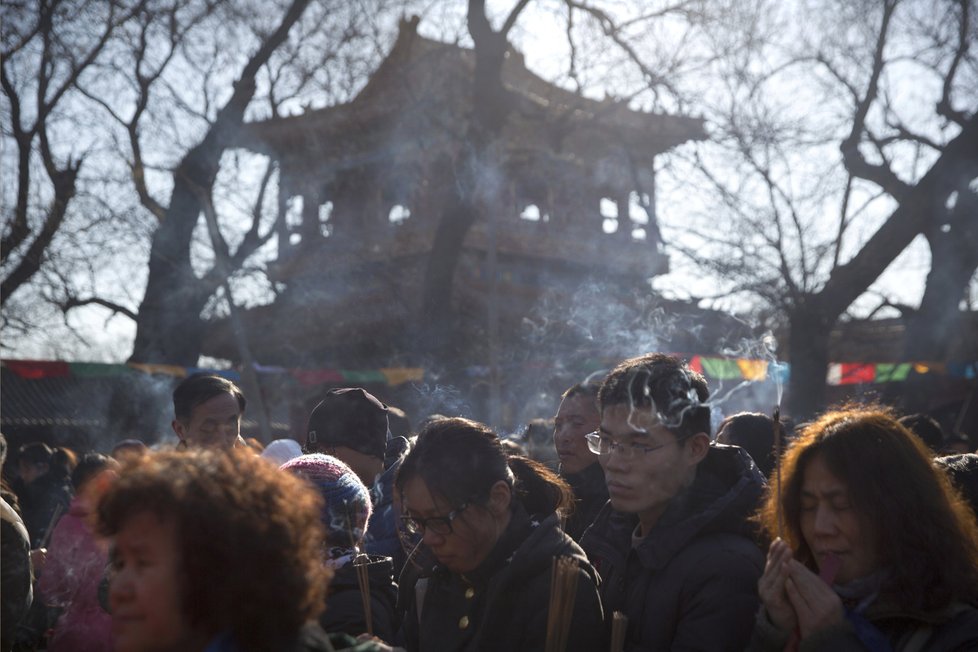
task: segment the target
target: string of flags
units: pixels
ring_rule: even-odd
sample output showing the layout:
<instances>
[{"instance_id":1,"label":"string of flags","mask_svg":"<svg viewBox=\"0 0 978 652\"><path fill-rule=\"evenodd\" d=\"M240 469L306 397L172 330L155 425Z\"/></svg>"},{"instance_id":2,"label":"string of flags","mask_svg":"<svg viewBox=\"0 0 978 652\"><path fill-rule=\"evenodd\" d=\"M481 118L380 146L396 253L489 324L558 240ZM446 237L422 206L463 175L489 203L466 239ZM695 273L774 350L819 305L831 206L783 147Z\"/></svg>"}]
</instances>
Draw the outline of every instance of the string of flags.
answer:
<instances>
[{"instance_id":1,"label":"string of flags","mask_svg":"<svg viewBox=\"0 0 978 652\"><path fill-rule=\"evenodd\" d=\"M119 364L0 359L0 365L23 379L35 379L65 377L103 377L139 373L183 377L202 371L220 375L234 381L241 381L241 371L233 369L210 369L159 364L130 363ZM971 362L829 363L826 381L829 386L887 383L905 381L912 375L932 374L971 380L978 379L978 361ZM276 367L255 364L255 372L262 375L286 375L301 385L344 384L350 385L381 384L396 386L409 382L423 382L426 369L419 367L399 367L359 370L324 368L314 369ZM790 363L751 359L695 355L687 357L689 366L710 380L729 381L754 381L773 380L786 383L790 377ZM470 378L484 378L489 376L489 367L473 366L466 369ZM601 367L595 364L592 370Z\"/></svg>"},{"instance_id":2,"label":"string of flags","mask_svg":"<svg viewBox=\"0 0 978 652\"><path fill-rule=\"evenodd\" d=\"M22 378L31 379L66 377L104 377L135 373L142 373L182 378L198 372L207 372L222 376L236 382L241 382L241 371L234 369L211 369L160 364L129 363L123 364L85 363L54 361L17 360L1 360L0 364ZM319 385L329 383L340 383L354 385L381 383L394 386L413 381L422 381L424 377L424 368L385 368L365 370L327 369L290 369L282 367L255 365L255 371L259 374L285 374L301 385Z\"/></svg>"}]
</instances>

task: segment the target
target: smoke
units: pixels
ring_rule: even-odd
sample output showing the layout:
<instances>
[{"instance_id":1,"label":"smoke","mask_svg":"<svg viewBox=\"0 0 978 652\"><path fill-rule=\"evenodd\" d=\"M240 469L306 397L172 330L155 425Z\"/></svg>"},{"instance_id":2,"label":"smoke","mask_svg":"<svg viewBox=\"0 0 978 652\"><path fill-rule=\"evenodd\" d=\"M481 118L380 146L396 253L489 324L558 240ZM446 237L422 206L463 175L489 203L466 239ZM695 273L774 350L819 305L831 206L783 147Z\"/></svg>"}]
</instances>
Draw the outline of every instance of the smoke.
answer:
<instances>
[{"instance_id":1,"label":"smoke","mask_svg":"<svg viewBox=\"0 0 978 652\"><path fill-rule=\"evenodd\" d=\"M514 347L507 362L507 377L514 379L505 390L511 403L520 406L514 415L517 428L534 418L554 416L562 392L577 382L602 382L610 366L623 359L651 351L701 350L703 326L689 314L684 314L645 288L618 284L587 277L575 284L564 274L554 274L541 277L540 285L550 288L536 303L522 320L519 346ZM546 376L536 372L539 368Z\"/></svg>"},{"instance_id":2,"label":"smoke","mask_svg":"<svg viewBox=\"0 0 978 652\"><path fill-rule=\"evenodd\" d=\"M454 387L445 385L422 383L415 383L411 386L417 393L415 404L417 412L423 418L436 414L441 414L447 416L460 416L467 417L472 414L471 406L460 390Z\"/></svg>"},{"instance_id":3,"label":"smoke","mask_svg":"<svg viewBox=\"0 0 978 652\"><path fill-rule=\"evenodd\" d=\"M653 400L649 378L633 378L629 384L632 415L648 411L653 422L671 429L678 428L691 410L704 407L710 410L711 432L715 432L725 412L768 410L781 403L786 365L777 359L777 340L770 331L755 337L750 334L751 328L736 318L666 301L648 293L629 292L609 283L590 280L563 302L557 291L545 297L523 322L526 341L543 357L549 357L554 375L567 377L576 372L573 382L604 377L605 368L623 359L650 352L709 353L714 351L736 360L745 377L732 383L721 379L710 380L710 391L706 399L700 400L688 374L684 372L670 376L665 387L654 388L661 404ZM590 372L579 370L587 367L587 361L605 363ZM549 398L555 407L559 399L559 390ZM523 390L521 396L532 396L530 392ZM630 416L630 425L639 429Z\"/></svg>"},{"instance_id":4,"label":"smoke","mask_svg":"<svg viewBox=\"0 0 978 652\"><path fill-rule=\"evenodd\" d=\"M735 347L724 347L721 352L728 357L757 361L762 361L766 363L765 375L764 379L748 378L728 392L731 393L752 385L760 380L773 382L775 387L775 398L773 403L774 407L780 407L783 395L783 380L786 375L788 367L786 363L779 361L777 357L778 341L769 329L758 338L741 338Z\"/></svg>"}]
</instances>

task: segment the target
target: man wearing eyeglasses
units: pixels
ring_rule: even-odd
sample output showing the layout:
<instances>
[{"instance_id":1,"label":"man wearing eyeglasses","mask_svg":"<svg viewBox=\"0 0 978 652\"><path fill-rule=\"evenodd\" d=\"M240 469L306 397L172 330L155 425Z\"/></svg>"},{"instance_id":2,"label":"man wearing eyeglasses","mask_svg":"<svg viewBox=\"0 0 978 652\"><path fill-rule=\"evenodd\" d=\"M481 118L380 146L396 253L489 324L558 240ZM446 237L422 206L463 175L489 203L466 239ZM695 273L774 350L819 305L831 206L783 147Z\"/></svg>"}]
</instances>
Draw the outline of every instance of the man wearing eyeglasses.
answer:
<instances>
[{"instance_id":1,"label":"man wearing eyeglasses","mask_svg":"<svg viewBox=\"0 0 978 652\"><path fill-rule=\"evenodd\" d=\"M762 491L764 480L741 448L711 444L709 392L705 379L673 356L649 354L621 362L606 378L599 392L600 429L585 436L589 447L599 458L611 498L580 542L602 577L602 599L606 613L621 611L629 618L624 650L743 650L748 642L759 603L756 586L763 569L764 555L751 538L749 520Z\"/></svg>"}]
</instances>

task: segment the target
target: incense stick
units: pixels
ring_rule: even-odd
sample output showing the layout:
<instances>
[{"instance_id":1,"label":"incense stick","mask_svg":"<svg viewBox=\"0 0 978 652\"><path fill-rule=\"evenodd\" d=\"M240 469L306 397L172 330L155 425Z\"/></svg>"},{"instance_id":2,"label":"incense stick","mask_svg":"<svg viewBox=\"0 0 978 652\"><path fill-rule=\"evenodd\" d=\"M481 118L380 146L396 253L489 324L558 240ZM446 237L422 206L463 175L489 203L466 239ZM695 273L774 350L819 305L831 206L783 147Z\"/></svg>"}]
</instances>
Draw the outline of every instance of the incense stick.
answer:
<instances>
[{"instance_id":1,"label":"incense stick","mask_svg":"<svg viewBox=\"0 0 978 652\"><path fill-rule=\"evenodd\" d=\"M573 557L564 556L553 559L550 599L547 626L546 652L563 652L566 648L576 594L579 575L578 563Z\"/></svg>"},{"instance_id":2,"label":"incense stick","mask_svg":"<svg viewBox=\"0 0 978 652\"><path fill-rule=\"evenodd\" d=\"M627 629L628 619L621 611L614 611L612 618L612 630L610 652L624 652L624 647L625 637Z\"/></svg>"},{"instance_id":3,"label":"incense stick","mask_svg":"<svg viewBox=\"0 0 978 652\"><path fill-rule=\"evenodd\" d=\"M367 631L370 636L373 636L372 615L368 569L369 558L366 554L361 554L356 557L353 563L357 571L358 584L360 589Z\"/></svg>"},{"instance_id":4,"label":"incense stick","mask_svg":"<svg viewBox=\"0 0 978 652\"><path fill-rule=\"evenodd\" d=\"M780 405L774 407L773 419L775 443L776 494L777 527L778 537L783 539L783 518L781 468L782 428L780 414Z\"/></svg>"},{"instance_id":5,"label":"incense stick","mask_svg":"<svg viewBox=\"0 0 978 652\"><path fill-rule=\"evenodd\" d=\"M45 548L50 541L55 526L60 518L64 509L64 504L58 503L53 511L46 530L43 537L38 546L38 548Z\"/></svg>"}]
</instances>

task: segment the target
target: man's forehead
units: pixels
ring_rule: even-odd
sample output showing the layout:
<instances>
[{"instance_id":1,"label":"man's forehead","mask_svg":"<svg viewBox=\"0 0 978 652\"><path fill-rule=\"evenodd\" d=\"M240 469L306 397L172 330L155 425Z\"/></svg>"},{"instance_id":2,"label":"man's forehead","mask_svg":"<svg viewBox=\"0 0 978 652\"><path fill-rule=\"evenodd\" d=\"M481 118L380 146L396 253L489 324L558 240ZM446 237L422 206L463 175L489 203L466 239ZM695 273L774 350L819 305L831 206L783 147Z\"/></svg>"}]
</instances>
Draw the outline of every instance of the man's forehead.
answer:
<instances>
[{"instance_id":1,"label":"man's forehead","mask_svg":"<svg viewBox=\"0 0 978 652\"><path fill-rule=\"evenodd\" d=\"M233 416L241 413L240 405L236 397L229 393L225 393L213 397L195 406L192 411L192 415L197 416Z\"/></svg>"},{"instance_id":2,"label":"man's forehead","mask_svg":"<svg viewBox=\"0 0 978 652\"><path fill-rule=\"evenodd\" d=\"M581 394L576 394L562 400L558 410L558 415L577 415L590 416L599 412L593 400L588 396Z\"/></svg>"},{"instance_id":3,"label":"man's forehead","mask_svg":"<svg viewBox=\"0 0 978 652\"><path fill-rule=\"evenodd\" d=\"M613 434L622 436L631 435L635 436L646 435L660 431L667 431L660 421L656 412L652 407L637 407L626 404L618 404L609 406L602 410L601 417L601 430Z\"/></svg>"}]
</instances>

